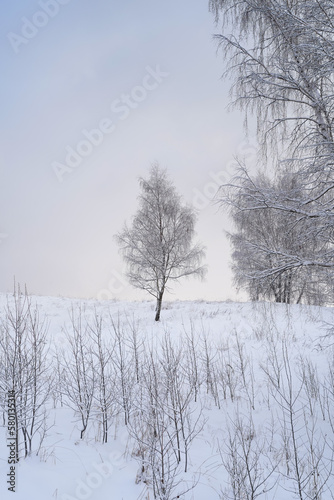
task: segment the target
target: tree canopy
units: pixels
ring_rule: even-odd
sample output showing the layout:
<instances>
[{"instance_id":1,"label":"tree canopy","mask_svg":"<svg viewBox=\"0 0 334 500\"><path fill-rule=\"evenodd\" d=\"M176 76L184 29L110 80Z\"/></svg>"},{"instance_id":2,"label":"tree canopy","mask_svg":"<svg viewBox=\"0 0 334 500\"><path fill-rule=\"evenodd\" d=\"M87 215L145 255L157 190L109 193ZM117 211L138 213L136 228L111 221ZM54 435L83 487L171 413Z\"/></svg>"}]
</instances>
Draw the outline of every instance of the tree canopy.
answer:
<instances>
[{"instance_id":1,"label":"tree canopy","mask_svg":"<svg viewBox=\"0 0 334 500\"><path fill-rule=\"evenodd\" d=\"M204 255L204 248L199 244L193 244L195 229L196 215L193 209L183 204L181 198L173 184L168 177L166 171L156 164L150 169L149 179L140 178L139 182L141 190L139 197L139 209L133 218L131 226L125 224L123 230L115 236L127 267L127 276L131 284L136 287L145 290L157 299L156 322L160 319L162 299L168 283L177 281L181 278L193 275L203 277L205 273L205 267L200 264Z\"/></svg>"}]
</instances>

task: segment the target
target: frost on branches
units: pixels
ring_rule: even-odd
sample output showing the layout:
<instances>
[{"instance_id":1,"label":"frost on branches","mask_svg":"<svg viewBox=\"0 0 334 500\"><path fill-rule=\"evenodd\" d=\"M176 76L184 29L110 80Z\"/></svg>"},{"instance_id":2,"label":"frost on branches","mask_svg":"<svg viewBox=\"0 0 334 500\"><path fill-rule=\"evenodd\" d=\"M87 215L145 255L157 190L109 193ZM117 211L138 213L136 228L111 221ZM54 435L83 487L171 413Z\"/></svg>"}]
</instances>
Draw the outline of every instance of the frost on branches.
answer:
<instances>
[{"instance_id":1,"label":"frost on branches","mask_svg":"<svg viewBox=\"0 0 334 500\"><path fill-rule=\"evenodd\" d=\"M174 282L183 277L194 275L201 277L205 274L205 267L200 264L204 255L204 250L201 245L192 243L194 237L196 217L193 209L184 205L173 184L168 178L165 170L161 169L158 165L153 165L148 179L140 179L141 192L139 196L139 208L132 221L131 227L125 225L122 231L116 237L128 270L127 275L130 282L133 286L145 290L157 299L157 303L155 320L159 321L163 296L169 282Z\"/></svg>"},{"instance_id":2,"label":"frost on branches","mask_svg":"<svg viewBox=\"0 0 334 500\"><path fill-rule=\"evenodd\" d=\"M260 216L274 219L273 227L280 226L284 233L292 235L293 243L286 246L285 237L279 241L268 234L268 240L264 246L261 240L258 245L258 251L263 263L267 257L264 267L246 270L250 280L255 284L258 276L262 282L267 277L269 282L290 279L289 274L306 274L325 284L327 301L331 300L332 290L331 284L334 264L333 227L334 158L333 125L334 87L333 82L334 60L334 2L330 0L242 0L238 2L230 0L211 0L210 7L216 16L217 23L221 23L223 31L216 37L227 58L226 76L232 77L232 88L233 104L256 116L260 154L259 160L264 164L273 163L277 179L266 185L258 178L250 179L246 170L222 193L222 201L230 204L233 213L253 212L257 218L260 211L269 211L270 215ZM291 178L298 179L298 188L287 187ZM299 296L297 292L293 300L297 301ZM303 285L299 284L300 293Z\"/></svg>"}]
</instances>

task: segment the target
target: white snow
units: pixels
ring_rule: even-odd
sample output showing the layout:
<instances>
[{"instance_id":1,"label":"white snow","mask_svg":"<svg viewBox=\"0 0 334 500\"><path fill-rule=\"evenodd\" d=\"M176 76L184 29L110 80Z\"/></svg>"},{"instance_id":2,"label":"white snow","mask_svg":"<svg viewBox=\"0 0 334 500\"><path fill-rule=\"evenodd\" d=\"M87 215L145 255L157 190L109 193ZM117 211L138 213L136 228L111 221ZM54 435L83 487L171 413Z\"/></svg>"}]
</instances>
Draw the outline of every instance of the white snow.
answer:
<instances>
[{"instance_id":1,"label":"white snow","mask_svg":"<svg viewBox=\"0 0 334 500\"><path fill-rule=\"evenodd\" d=\"M269 389L270 383L263 367L273 375L273 348L275 344L280 364L286 344L293 378L293 393L297 398L295 419L297 444L302 467L305 475L308 464L307 450L311 439L307 439L307 431L313 430L314 446L324 444L325 450L317 474L324 474L324 464L330 468L332 460L330 448L333 441L333 429L330 422L330 411L333 407L333 384L325 394L323 387L324 380L329 377L329 363L333 363L332 340L327 331L333 322L334 309L302 306L288 306L268 303L172 302L164 304L160 323L154 322L154 304L150 302L99 302L46 297L32 297L49 321L48 335L51 350L66 343L62 327L70 328L70 307L85 306L85 317L92 318L95 311L107 317L109 310L114 318L120 317L121 324L127 319L138 322L140 337L147 347L156 345L156 353L161 352L161 343L167 334L174 343L185 348L186 336L192 329L198 342L197 353L202 378L197 402L192 401L193 417L202 409L203 428L191 444L189 454L189 471L184 474L181 460L178 479L182 481L175 490L175 494L194 482L195 487L180 497L186 500L233 498L229 478L221 456L231 463L226 453L228 442L228 427L232 431L238 417L243 420L245 434L250 414L253 421L255 437L249 437L248 442L257 443L265 453L260 468L270 460L278 465L268 481L274 487L259 499L291 500L296 498L296 483L292 478L292 463L289 477L287 477L287 464L280 448L283 432L281 399ZM53 408L51 397L48 421L51 426L40 453L21 460L17 468L17 493L7 491L6 476L8 470L6 440L6 431L1 414L0 441L0 498L20 500L120 500L153 499L152 485L136 481L140 465L135 456L136 444L123 423L122 414L111 419L109 443L101 444L96 424L92 422L84 439L80 440L79 425L73 411L66 407ZM212 366L218 371L220 358L225 360L225 368L232 377L236 377L235 393L232 401L229 387L225 400L222 384L218 384L216 398L206 383L204 337L209 345ZM309 402L304 384L299 395L302 362L310 360L316 369L318 382L314 381L313 401ZM328 482L320 499L330 499L334 484L333 476L329 474ZM12 302L11 296L0 295L0 315L4 318L7 301ZM243 382L240 359L245 362L246 386ZM286 386L284 371L281 364L281 387ZM244 355L238 356L238 344ZM292 448L291 435L288 448ZM311 406L315 413L310 416Z\"/></svg>"}]
</instances>

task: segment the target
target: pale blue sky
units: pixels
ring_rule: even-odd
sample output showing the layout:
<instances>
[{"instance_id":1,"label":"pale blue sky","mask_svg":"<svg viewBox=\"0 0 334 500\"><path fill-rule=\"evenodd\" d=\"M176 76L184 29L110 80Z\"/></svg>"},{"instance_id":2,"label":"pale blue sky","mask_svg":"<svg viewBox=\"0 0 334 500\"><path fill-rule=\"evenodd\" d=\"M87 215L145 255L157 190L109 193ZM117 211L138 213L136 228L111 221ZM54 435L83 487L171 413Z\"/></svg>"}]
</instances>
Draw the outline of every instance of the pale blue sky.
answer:
<instances>
[{"instance_id":1,"label":"pale blue sky","mask_svg":"<svg viewBox=\"0 0 334 500\"><path fill-rule=\"evenodd\" d=\"M1 88L2 105L1 134L0 234L7 234L0 244L0 291L11 291L14 274L21 283L26 282L31 293L85 297L106 296L125 299L143 297L128 286L122 277L123 265L112 237L137 210L138 176L145 176L152 162L158 161L167 168L177 188L187 201L199 207L198 237L207 247L208 276L206 282L186 281L175 289L175 299L224 299L235 296L231 283L229 248L223 233L228 224L226 216L209 205L207 194L215 189L210 173L230 174L233 155L245 147L242 117L238 112L227 113L228 84L219 80L225 66L222 56L217 56L212 34L217 31L205 0L157 1L68 0L59 6L58 0L17 0L3 8L0 23L2 71ZM82 130L96 129L105 118L113 121L115 129L81 161L80 165L58 178L53 169L55 162L65 164L66 148L76 149L80 141L85 140ZM139 98L125 120L111 108L112 103L133 91ZM154 79L146 75L157 67L168 75L161 78L154 90L134 90L148 80L153 87ZM30 40L25 37L28 29L33 30ZM46 24L37 29L28 23Z\"/></svg>"}]
</instances>

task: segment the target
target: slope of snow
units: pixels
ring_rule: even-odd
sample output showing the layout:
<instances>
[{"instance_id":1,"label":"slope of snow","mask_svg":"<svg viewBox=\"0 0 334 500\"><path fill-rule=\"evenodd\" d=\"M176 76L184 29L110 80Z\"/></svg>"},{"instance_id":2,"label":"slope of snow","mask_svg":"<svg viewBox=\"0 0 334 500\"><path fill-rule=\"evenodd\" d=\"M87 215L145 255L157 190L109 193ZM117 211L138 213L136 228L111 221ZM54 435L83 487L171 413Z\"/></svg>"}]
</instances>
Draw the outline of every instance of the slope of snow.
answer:
<instances>
[{"instance_id":1,"label":"slope of snow","mask_svg":"<svg viewBox=\"0 0 334 500\"><path fill-rule=\"evenodd\" d=\"M161 354L163 341L168 337L175 346L184 347L192 330L197 343L196 351L201 372L198 401L191 401L192 422L200 415L199 431L190 446L188 472L183 473L184 461L183 457L177 473L176 483L179 483L170 497L190 500L234 498L225 462L233 463L233 453L228 456L229 436L237 439L237 423L239 418L244 444L252 443L251 452L258 450L262 458L254 467L271 469L268 460L275 464L266 485L273 488L265 494L265 486L260 486L256 493L260 498L286 500L297 498L298 489L293 470L293 456L287 459L282 453L282 437L290 422L284 422L284 402L268 379L274 378L275 352L278 357L280 388L288 393L288 386L283 362L287 355L293 379L293 397L297 398L293 416L299 450L300 464L307 486L302 498L330 499L334 483L332 475L328 472L328 481L320 497L309 496L311 468L306 459L312 438L314 446L321 441L324 450L317 466L313 463L313 473L325 478L327 468L332 462L331 448L333 440L333 428L330 421L330 413L333 408L333 388L329 369L333 357L332 342L327 330L334 321L332 308L289 306L262 303L178 302L165 303L160 323L154 323L154 304L150 302L103 302L74 300L62 298L33 297L33 303L37 303L41 314L49 322L48 335L51 349L49 355L51 364L55 348L66 344L64 326L71 331L70 310L82 307L85 319L90 322L96 314L105 317L105 336L110 335L110 317L122 325L135 324L145 348ZM17 468L17 491L15 495L7 490L6 476L8 472L6 440L6 430L1 418L0 437L0 499L33 500L119 500L154 499L149 477L147 482L140 481L138 454L138 446L125 425L121 412L110 420L109 442L102 445L97 424L92 421L84 438L80 441L79 422L72 409L57 403L55 409L50 398L48 422L50 428L39 454L21 460ZM219 379L219 369L224 361L225 376L236 377L233 398L229 385ZM0 295L0 316L5 319L5 309L13 300L11 296ZM286 449L292 454L293 441L290 434ZM207 362L211 367L211 376L216 380L208 380ZM314 393L305 389L312 380ZM195 487L182 494L191 484ZM209 355L205 351L205 341Z\"/></svg>"}]
</instances>

